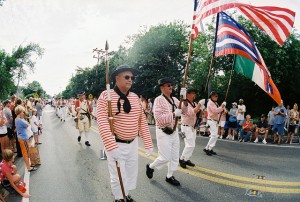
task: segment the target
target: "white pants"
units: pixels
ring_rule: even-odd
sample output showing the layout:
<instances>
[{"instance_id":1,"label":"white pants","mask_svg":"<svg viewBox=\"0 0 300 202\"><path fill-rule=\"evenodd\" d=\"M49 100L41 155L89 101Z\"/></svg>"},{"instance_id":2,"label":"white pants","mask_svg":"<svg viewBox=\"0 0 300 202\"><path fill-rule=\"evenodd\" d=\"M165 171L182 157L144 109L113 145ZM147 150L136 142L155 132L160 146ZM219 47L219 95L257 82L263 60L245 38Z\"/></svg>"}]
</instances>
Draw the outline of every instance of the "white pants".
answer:
<instances>
[{"instance_id":1,"label":"white pants","mask_svg":"<svg viewBox=\"0 0 300 202\"><path fill-rule=\"evenodd\" d=\"M150 164L151 169L152 168L157 167L155 168L160 169L166 164L168 164L168 172L167 176L168 178L172 176L173 172L177 170L179 161L179 153L180 145L179 141L178 130L174 131L174 133L170 135L166 134L160 129L156 126L156 136L157 140L158 152L159 156L156 158L154 162Z\"/></svg>"},{"instance_id":2,"label":"white pants","mask_svg":"<svg viewBox=\"0 0 300 202\"><path fill-rule=\"evenodd\" d=\"M96 117L97 113L97 107L93 107L93 110L92 115Z\"/></svg>"},{"instance_id":3,"label":"white pants","mask_svg":"<svg viewBox=\"0 0 300 202\"><path fill-rule=\"evenodd\" d=\"M184 138L185 146L184 148L180 159L185 160L185 161L189 160L192 155L193 152L195 147L196 135L196 130L189 126L181 126L181 131L184 132L186 137Z\"/></svg>"},{"instance_id":4,"label":"white pants","mask_svg":"<svg viewBox=\"0 0 300 202\"><path fill-rule=\"evenodd\" d=\"M65 121L66 117L66 107L62 107L61 106L60 111L61 116L60 116L63 121Z\"/></svg>"},{"instance_id":5,"label":"white pants","mask_svg":"<svg viewBox=\"0 0 300 202\"><path fill-rule=\"evenodd\" d=\"M208 124L210 128L209 127L210 131L210 138L208 143L207 144L206 149L208 150L212 150L215 146L218 139L218 125L217 121L208 120L207 123Z\"/></svg>"},{"instance_id":6,"label":"white pants","mask_svg":"<svg viewBox=\"0 0 300 202\"><path fill-rule=\"evenodd\" d=\"M79 130L79 134L81 137L83 132L85 135L85 139L86 137L85 141L89 141L89 132L90 126L89 119L87 118L88 117L84 115L84 119L82 120L81 121L78 117L78 126Z\"/></svg>"},{"instance_id":7,"label":"white pants","mask_svg":"<svg viewBox=\"0 0 300 202\"><path fill-rule=\"evenodd\" d=\"M119 147L119 151L121 152L121 159L117 160L120 167L123 183L126 197L128 195L130 190L132 190L136 189L137 180L138 172L138 139L137 137L134 141L129 144L123 143L117 143ZM117 199L123 199L120 183L116 166L116 161L115 161L110 157L110 153L108 151L107 153L107 157L109 173L110 173L111 185L112 192L116 200Z\"/></svg>"}]
</instances>

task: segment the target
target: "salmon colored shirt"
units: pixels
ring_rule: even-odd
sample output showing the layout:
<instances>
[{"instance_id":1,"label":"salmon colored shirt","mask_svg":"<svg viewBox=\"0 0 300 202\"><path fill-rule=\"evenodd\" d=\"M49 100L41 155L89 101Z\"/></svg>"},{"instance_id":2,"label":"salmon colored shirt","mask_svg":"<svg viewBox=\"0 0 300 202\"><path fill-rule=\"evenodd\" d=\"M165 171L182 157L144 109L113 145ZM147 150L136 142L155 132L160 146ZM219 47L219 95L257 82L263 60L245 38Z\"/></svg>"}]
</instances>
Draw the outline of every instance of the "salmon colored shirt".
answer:
<instances>
[{"instance_id":1,"label":"salmon colored shirt","mask_svg":"<svg viewBox=\"0 0 300 202\"><path fill-rule=\"evenodd\" d=\"M222 107L218 107L217 103L213 102L210 98L207 104L207 108L208 118L209 119L213 120L218 121L219 115L219 113L223 111L223 108Z\"/></svg>"}]
</instances>

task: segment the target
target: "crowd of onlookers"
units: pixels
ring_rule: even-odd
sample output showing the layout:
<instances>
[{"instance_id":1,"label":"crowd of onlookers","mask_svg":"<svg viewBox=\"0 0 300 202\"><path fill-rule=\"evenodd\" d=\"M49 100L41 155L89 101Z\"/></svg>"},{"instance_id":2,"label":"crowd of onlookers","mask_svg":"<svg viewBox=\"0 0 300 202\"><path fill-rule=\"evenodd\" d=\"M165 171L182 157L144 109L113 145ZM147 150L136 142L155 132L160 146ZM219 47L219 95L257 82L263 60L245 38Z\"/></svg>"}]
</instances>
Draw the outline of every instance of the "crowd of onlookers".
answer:
<instances>
[{"instance_id":1,"label":"crowd of onlookers","mask_svg":"<svg viewBox=\"0 0 300 202\"><path fill-rule=\"evenodd\" d=\"M22 100L14 95L10 98L0 103L0 142L2 158L0 165L0 179L2 187L6 188L11 188L24 197L29 197L31 196L24 191L26 191L24 183L20 181L20 177L17 173L17 169L15 165L13 165L15 153L17 157L22 157L28 172L37 171L37 165L32 164L30 160L30 155L29 148L43 143L39 142L39 137L42 133L42 116L45 103L42 99L35 99L31 97L27 100Z\"/></svg>"},{"instance_id":2,"label":"crowd of onlookers","mask_svg":"<svg viewBox=\"0 0 300 202\"><path fill-rule=\"evenodd\" d=\"M291 110L288 105L287 108L283 107L283 101L279 106L275 107L273 106L267 115L262 114L257 121L253 120L250 114L246 114L246 107L242 98L241 100L240 98L239 103L233 102L230 109L225 109L221 114L219 120L219 131L218 129L220 139L237 140L240 142L248 142L252 141L257 144L260 140L260 136L263 144L270 142L274 144L279 144L283 143L292 144L295 136L299 134L299 113L298 106L296 102ZM209 135L209 130L206 126L205 110L201 117L202 120L198 127L199 130L202 135Z\"/></svg>"}]
</instances>

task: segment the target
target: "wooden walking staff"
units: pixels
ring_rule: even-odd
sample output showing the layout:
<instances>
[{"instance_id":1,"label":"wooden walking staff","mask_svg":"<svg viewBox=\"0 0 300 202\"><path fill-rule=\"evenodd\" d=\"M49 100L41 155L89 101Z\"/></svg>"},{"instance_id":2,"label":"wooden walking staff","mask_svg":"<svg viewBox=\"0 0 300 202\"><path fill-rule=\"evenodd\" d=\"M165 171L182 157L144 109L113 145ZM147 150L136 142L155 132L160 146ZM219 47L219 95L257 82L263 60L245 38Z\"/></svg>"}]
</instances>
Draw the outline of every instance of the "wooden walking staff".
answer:
<instances>
[{"instance_id":1,"label":"wooden walking staff","mask_svg":"<svg viewBox=\"0 0 300 202\"><path fill-rule=\"evenodd\" d=\"M231 83L232 78L234 70L235 58L235 54L234 56L232 66L232 67L229 80L228 83L227 89L224 101L226 102L229 90ZM218 120L218 124L219 124L221 117L224 111L225 110L223 110L220 115Z\"/></svg>"},{"instance_id":2,"label":"wooden walking staff","mask_svg":"<svg viewBox=\"0 0 300 202\"><path fill-rule=\"evenodd\" d=\"M109 46L107 41L106 40L105 49L106 55L105 53L106 59L105 58L106 64L106 84L107 94L108 110L108 114L110 129L113 135L114 135L113 122L112 110L111 103L110 87L109 74L109 67L108 56L108 52ZM118 174L120 185L123 197L126 202L126 197L125 193L124 186L121 173L120 167L118 161L116 161L116 166Z\"/></svg>"}]
</instances>

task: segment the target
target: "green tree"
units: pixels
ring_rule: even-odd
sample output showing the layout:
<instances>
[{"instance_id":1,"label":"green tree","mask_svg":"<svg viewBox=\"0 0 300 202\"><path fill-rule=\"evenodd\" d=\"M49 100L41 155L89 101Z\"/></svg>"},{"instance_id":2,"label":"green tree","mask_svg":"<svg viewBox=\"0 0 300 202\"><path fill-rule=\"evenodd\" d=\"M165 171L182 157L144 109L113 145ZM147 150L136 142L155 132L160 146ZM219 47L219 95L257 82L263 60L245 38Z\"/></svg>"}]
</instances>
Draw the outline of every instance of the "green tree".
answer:
<instances>
[{"instance_id":1,"label":"green tree","mask_svg":"<svg viewBox=\"0 0 300 202\"><path fill-rule=\"evenodd\" d=\"M164 77L169 77L175 79L177 90L181 87L182 75L185 65L186 56L188 47L188 37L187 26L181 22L173 22L175 23L163 24L149 28L149 31L142 32L134 38L134 43L128 54L128 63L138 69L140 73L133 87L133 90L144 97L152 97L156 95L153 91L153 87L157 84L157 79Z\"/></svg>"},{"instance_id":2,"label":"green tree","mask_svg":"<svg viewBox=\"0 0 300 202\"><path fill-rule=\"evenodd\" d=\"M34 81L30 83L25 87L24 87L22 91L24 95L26 98L31 97L35 96L34 95L34 94L38 94L40 98L41 97L44 98L46 94L46 93L39 82L38 81Z\"/></svg>"}]
</instances>

